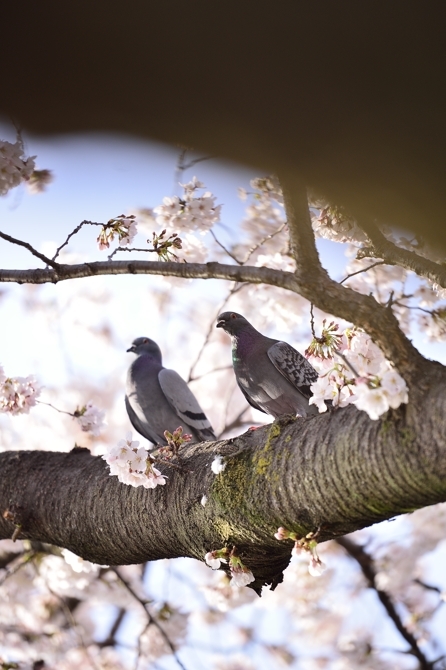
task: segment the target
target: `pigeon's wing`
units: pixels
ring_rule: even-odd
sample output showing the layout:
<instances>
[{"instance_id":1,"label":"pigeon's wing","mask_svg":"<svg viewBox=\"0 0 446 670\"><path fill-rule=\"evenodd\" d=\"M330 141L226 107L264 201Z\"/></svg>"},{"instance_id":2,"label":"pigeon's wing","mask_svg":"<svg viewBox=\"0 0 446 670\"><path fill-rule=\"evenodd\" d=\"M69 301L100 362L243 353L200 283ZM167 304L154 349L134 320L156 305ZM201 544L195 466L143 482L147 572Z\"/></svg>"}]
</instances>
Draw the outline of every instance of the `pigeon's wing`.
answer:
<instances>
[{"instance_id":1,"label":"pigeon's wing","mask_svg":"<svg viewBox=\"0 0 446 670\"><path fill-rule=\"evenodd\" d=\"M187 384L178 373L173 370L163 368L159 373L158 378L161 388L166 398L179 417L191 428L196 432L200 439L206 440L215 440L216 438L210 423L192 392L189 388Z\"/></svg>"},{"instance_id":2,"label":"pigeon's wing","mask_svg":"<svg viewBox=\"0 0 446 670\"><path fill-rule=\"evenodd\" d=\"M264 413L267 413L253 400L252 400L245 390L241 385L237 378L237 383L241 391L248 402L252 407Z\"/></svg>"},{"instance_id":3,"label":"pigeon's wing","mask_svg":"<svg viewBox=\"0 0 446 670\"><path fill-rule=\"evenodd\" d=\"M306 358L286 342L278 341L269 348L267 352L269 358L279 372L305 397L309 399L312 395L310 385L318 379L318 374Z\"/></svg>"},{"instance_id":4,"label":"pigeon's wing","mask_svg":"<svg viewBox=\"0 0 446 670\"><path fill-rule=\"evenodd\" d=\"M125 399L125 404L129 419L135 430L155 445L160 443L160 437L154 432L149 430L149 427L141 422L131 405L128 397L126 394Z\"/></svg>"}]
</instances>

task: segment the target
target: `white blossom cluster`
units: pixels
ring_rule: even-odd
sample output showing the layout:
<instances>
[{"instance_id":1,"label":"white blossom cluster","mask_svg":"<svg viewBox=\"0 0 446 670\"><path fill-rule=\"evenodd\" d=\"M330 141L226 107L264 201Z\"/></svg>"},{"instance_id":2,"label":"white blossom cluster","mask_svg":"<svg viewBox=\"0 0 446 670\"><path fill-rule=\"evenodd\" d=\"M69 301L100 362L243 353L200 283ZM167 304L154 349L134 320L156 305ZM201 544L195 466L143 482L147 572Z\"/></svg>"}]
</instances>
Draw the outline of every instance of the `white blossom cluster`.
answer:
<instances>
[{"instance_id":1,"label":"white blossom cluster","mask_svg":"<svg viewBox=\"0 0 446 670\"><path fill-rule=\"evenodd\" d=\"M204 189L205 185L194 176L192 180L185 184L180 184L184 190L184 196L165 197L162 204L154 208L154 212L156 215L156 222L163 228L177 232L182 231L186 232L197 231L201 233L207 232L220 219L221 205L215 205L215 198L212 193L207 191L202 195L198 195L198 191Z\"/></svg>"},{"instance_id":2,"label":"white blossom cluster","mask_svg":"<svg viewBox=\"0 0 446 670\"><path fill-rule=\"evenodd\" d=\"M24 150L23 143L18 139L14 144L7 141L0 141L0 196L6 195L8 191L17 186L22 182L30 179L35 167L35 156L26 158L24 154Z\"/></svg>"},{"instance_id":3,"label":"white blossom cluster","mask_svg":"<svg viewBox=\"0 0 446 670\"><path fill-rule=\"evenodd\" d=\"M312 226L316 236L325 238L333 241L342 243L349 242L362 243L366 241L367 237L363 231L357 226L356 222L340 209L326 204L318 206L316 203L315 207L316 211L312 217Z\"/></svg>"},{"instance_id":4,"label":"white blossom cluster","mask_svg":"<svg viewBox=\"0 0 446 670\"><path fill-rule=\"evenodd\" d=\"M71 568L74 572L79 573L92 573L97 574L102 566L94 564L87 560L83 559L69 550L65 548L60 551L66 562Z\"/></svg>"},{"instance_id":5,"label":"white blossom cluster","mask_svg":"<svg viewBox=\"0 0 446 670\"><path fill-rule=\"evenodd\" d=\"M250 589L244 589L234 588L230 586L230 579L225 572L215 570L211 573L203 574L201 578L202 582L206 579L210 577L209 581L205 584L201 583L199 590L203 593L208 604L211 606L212 610L202 613L201 616L204 620L208 619L208 613L212 611L212 620L218 619L225 613L244 604L252 603L256 596L254 592Z\"/></svg>"},{"instance_id":6,"label":"white blossom cluster","mask_svg":"<svg viewBox=\"0 0 446 670\"><path fill-rule=\"evenodd\" d=\"M109 248L112 241L117 237L120 245L125 246L130 245L137 233L137 224L135 215L127 215L122 214L115 218L109 220L107 224L103 225L100 233L97 239L99 250L104 250Z\"/></svg>"},{"instance_id":7,"label":"white blossom cluster","mask_svg":"<svg viewBox=\"0 0 446 670\"><path fill-rule=\"evenodd\" d=\"M293 539L295 542L292 552L292 556L302 556L309 557L308 571L311 576L321 576L326 569L326 565L319 557L317 549L318 543L313 539L315 534L309 533L306 537L300 538L297 537L296 533L288 530L284 527L279 527L274 536L278 541L289 539Z\"/></svg>"},{"instance_id":8,"label":"white blossom cluster","mask_svg":"<svg viewBox=\"0 0 446 670\"><path fill-rule=\"evenodd\" d=\"M121 483L136 487L141 486L145 488L154 488L159 485L164 485L166 482L165 478L158 469L154 467L152 461L146 448L139 446L139 441L132 441L132 434L128 433L125 439L120 440L116 446L112 448L101 457L106 461L110 468L110 475L116 475Z\"/></svg>"},{"instance_id":9,"label":"white blossom cluster","mask_svg":"<svg viewBox=\"0 0 446 670\"><path fill-rule=\"evenodd\" d=\"M255 264L273 266L269 263L279 264L281 270L289 261L286 253L288 245L288 238L285 228L285 217L282 194L279 186L274 177L252 179L250 184L254 191L248 192L243 189L239 189L239 196L244 201L250 196L245 217L241 224L241 228L248 234L249 239L244 243L235 245L233 249L235 255L243 261L250 260L250 262L257 260L259 255L263 256L262 260ZM282 262L278 257L283 255Z\"/></svg>"},{"instance_id":10,"label":"white blossom cluster","mask_svg":"<svg viewBox=\"0 0 446 670\"><path fill-rule=\"evenodd\" d=\"M105 412L93 405L93 404L90 400L86 405L81 408L76 410L74 413L75 418L77 418L81 426L82 431L87 432L91 432L93 436L98 436L101 432L104 426Z\"/></svg>"},{"instance_id":11,"label":"white blossom cluster","mask_svg":"<svg viewBox=\"0 0 446 670\"><path fill-rule=\"evenodd\" d=\"M408 389L404 380L385 358L381 351L363 331L353 328L345 331L339 340L338 347L328 356L309 356L311 362L319 373L319 378L311 387L313 394L309 404L315 404L321 413L327 410L326 400L331 400L333 405L343 407L352 403L367 413L372 420L376 420L390 408L396 408L408 401Z\"/></svg>"},{"instance_id":12,"label":"white blossom cluster","mask_svg":"<svg viewBox=\"0 0 446 670\"><path fill-rule=\"evenodd\" d=\"M231 555L225 547L224 549L208 552L205 556L206 563L214 570L216 570L220 568L221 563L229 563L231 574L230 587L243 587L255 580L253 573L242 563L241 559L231 552Z\"/></svg>"},{"instance_id":13,"label":"white blossom cluster","mask_svg":"<svg viewBox=\"0 0 446 670\"><path fill-rule=\"evenodd\" d=\"M410 335L412 327L415 323L429 341L440 341L446 339L446 290L441 288L438 284L419 278L417 288L407 290L408 281L413 281L412 274L402 267L382 264L375 267L370 258L352 258L346 269L346 274L358 273L347 279L346 285L358 292L364 294L371 294L381 303L385 303L392 294L392 309L399 322L400 327L406 334ZM355 256L359 249L350 244L346 253L350 256Z\"/></svg>"},{"instance_id":14,"label":"white blossom cluster","mask_svg":"<svg viewBox=\"0 0 446 670\"><path fill-rule=\"evenodd\" d=\"M13 414L14 415L28 413L30 408L34 406L41 391L41 387L33 376L11 378L6 376L2 367L0 365L0 412Z\"/></svg>"},{"instance_id":15,"label":"white blossom cluster","mask_svg":"<svg viewBox=\"0 0 446 670\"><path fill-rule=\"evenodd\" d=\"M200 195L199 191L206 189L205 185L194 176L190 182L181 185L184 191L183 196L165 197L161 205L156 207L149 213L155 217L156 223L161 226L168 235L175 233L181 233L181 251L180 260L192 263L201 263L206 262L208 251L204 243L193 234L195 233L206 234L220 219L221 205L216 205L216 199L211 192L207 191ZM172 283L171 277L168 282Z\"/></svg>"}]
</instances>

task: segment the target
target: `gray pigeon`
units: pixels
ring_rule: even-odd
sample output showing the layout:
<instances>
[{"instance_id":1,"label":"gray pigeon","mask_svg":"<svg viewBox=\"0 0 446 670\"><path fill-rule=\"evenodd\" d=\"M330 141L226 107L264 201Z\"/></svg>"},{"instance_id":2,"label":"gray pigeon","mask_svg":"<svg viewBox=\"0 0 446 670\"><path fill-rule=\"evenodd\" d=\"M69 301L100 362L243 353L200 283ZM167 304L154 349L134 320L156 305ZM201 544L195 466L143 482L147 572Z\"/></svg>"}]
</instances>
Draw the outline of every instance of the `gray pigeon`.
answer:
<instances>
[{"instance_id":1,"label":"gray pigeon","mask_svg":"<svg viewBox=\"0 0 446 670\"><path fill-rule=\"evenodd\" d=\"M139 337L133 341L132 346L126 351L134 353L138 356L128 370L125 402L128 415L133 427L142 435L154 444L166 444L164 430L172 432L181 425L186 433L191 433L194 441L217 440L210 423L187 384L176 371L164 368L162 364L162 355L159 347L151 338Z\"/></svg>"},{"instance_id":2,"label":"gray pigeon","mask_svg":"<svg viewBox=\"0 0 446 670\"><path fill-rule=\"evenodd\" d=\"M218 316L216 327L224 329L232 338L232 357L235 376L240 389L251 406L276 418L285 414L295 414L302 416L318 413L317 407L308 404L312 394L309 386L318 379L318 374L306 358L287 343L264 336L258 331L240 314L233 312L224 312Z\"/></svg>"}]
</instances>

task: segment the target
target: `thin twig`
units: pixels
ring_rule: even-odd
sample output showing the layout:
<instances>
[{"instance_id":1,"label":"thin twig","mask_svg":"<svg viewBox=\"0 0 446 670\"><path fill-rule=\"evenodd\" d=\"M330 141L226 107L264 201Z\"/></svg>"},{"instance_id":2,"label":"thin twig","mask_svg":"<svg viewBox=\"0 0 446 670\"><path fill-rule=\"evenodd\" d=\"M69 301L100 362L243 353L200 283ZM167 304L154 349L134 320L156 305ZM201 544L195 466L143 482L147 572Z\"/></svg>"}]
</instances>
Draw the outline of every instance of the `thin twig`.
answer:
<instances>
[{"instance_id":1,"label":"thin twig","mask_svg":"<svg viewBox=\"0 0 446 670\"><path fill-rule=\"evenodd\" d=\"M5 570L5 574L0 577L0 586L10 577L17 573L21 568L27 564L36 556L37 552L31 551L19 555L19 560L11 567Z\"/></svg>"},{"instance_id":2,"label":"thin twig","mask_svg":"<svg viewBox=\"0 0 446 670\"><path fill-rule=\"evenodd\" d=\"M80 646L83 650L91 665L95 670L100 670L95 661L91 656L83 636L81 628L76 621L70 608L63 597L51 589L47 582L46 585L49 591L53 596L53 597L59 601L62 610L68 624L74 631L80 642Z\"/></svg>"},{"instance_id":3,"label":"thin twig","mask_svg":"<svg viewBox=\"0 0 446 670\"><path fill-rule=\"evenodd\" d=\"M418 306L411 306L403 304L398 300L397 300L393 302L393 304L406 309L415 310L421 311L430 315L431 316L433 315L433 311L429 310L427 310Z\"/></svg>"},{"instance_id":4,"label":"thin twig","mask_svg":"<svg viewBox=\"0 0 446 670\"><path fill-rule=\"evenodd\" d=\"M203 378L204 377L217 372L232 369L232 365L226 365L228 366L223 366L215 368L212 369L202 374L189 379L190 382L196 381Z\"/></svg>"},{"instance_id":5,"label":"thin twig","mask_svg":"<svg viewBox=\"0 0 446 670\"><path fill-rule=\"evenodd\" d=\"M117 644L116 635L127 611L124 607L119 607L117 615L110 629L109 633L106 638L102 642L97 642L98 648L103 648L109 646L114 646Z\"/></svg>"},{"instance_id":6,"label":"thin twig","mask_svg":"<svg viewBox=\"0 0 446 670\"><path fill-rule=\"evenodd\" d=\"M366 272L371 269L375 267L380 265L384 265L386 263L383 261L378 261L365 268L359 270L355 272L349 274L343 279L338 283L342 284L343 283L350 278L361 273Z\"/></svg>"},{"instance_id":7,"label":"thin twig","mask_svg":"<svg viewBox=\"0 0 446 670\"><path fill-rule=\"evenodd\" d=\"M412 581L427 590L430 590L435 592L440 595L444 592L440 588L432 585L427 584L421 580L417 578L416 578Z\"/></svg>"},{"instance_id":8,"label":"thin twig","mask_svg":"<svg viewBox=\"0 0 446 670\"><path fill-rule=\"evenodd\" d=\"M372 557L362 547L346 537L341 537L336 540L337 544L343 547L348 554L357 561L360 568L370 587L374 589L379 599L399 632L409 645L410 647L409 653L416 657L419 662L419 666L421 670L432 670L432 665L421 650L415 637L404 625L389 594L376 586L376 572Z\"/></svg>"},{"instance_id":9,"label":"thin twig","mask_svg":"<svg viewBox=\"0 0 446 670\"><path fill-rule=\"evenodd\" d=\"M231 258L239 265L243 265L243 262L241 261L226 248L218 239L214 233L212 229L210 231L212 236L217 244L224 250L227 255Z\"/></svg>"},{"instance_id":10,"label":"thin twig","mask_svg":"<svg viewBox=\"0 0 446 670\"><path fill-rule=\"evenodd\" d=\"M70 416L74 418L76 418L75 414L64 410L61 410L56 407L50 403L38 400L36 400L37 405L38 404L45 405L50 407L56 411Z\"/></svg>"},{"instance_id":11,"label":"thin twig","mask_svg":"<svg viewBox=\"0 0 446 670\"><path fill-rule=\"evenodd\" d=\"M176 190L176 188L182 175L184 171L193 167L197 164L204 161L209 160L217 157L215 156L206 156L193 159L187 164L184 163L188 149L186 148L182 148L178 157L178 158L174 175L174 186Z\"/></svg>"},{"instance_id":12,"label":"thin twig","mask_svg":"<svg viewBox=\"0 0 446 670\"><path fill-rule=\"evenodd\" d=\"M444 263L438 263L418 254L414 251L404 249L387 239L376 224L370 220L357 221L358 226L366 233L372 243L372 247L365 247L361 250L363 257L367 256L372 258L375 257L381 258L387 265L396 265L412 271L421 276L446 288L446 267Z\"/></svg>"},{"instance_id":13,"label":"thin twig","mask_svg":"<svg viewBox=\"0 0 446 670\"><path fill-rule=\"evenodd\" d=\"M355 378L359 378L360 376L356 369L355 368L348 360L345 355L338 351L333 352L342 359L351 371L354 374Z\"/></svg>"},{"instance_id":14,"label":"thin twig","mask_svg":"<svg viewBox=\"0 0 446 670\"><path fill-rule=\"evenodd\" d=\"M314 305L311 301L310 306L310 323L312 335L314 339L318 339L316 337L314 323L314 311L313 313L314 307Z\"/></svg>"},{"instance_id":15,"label":"thin twig","mask_svg":"<svg viewBox=\"0 0 446 670\"><path fill-rule=\"evenodd\" d=\"M138 248L122 247L118 246L108 257L107 256L108 260L112 260L112 259L117 252L122 252L120 251L129 252L142 252L157 253L157 250L152 248L153 249L147 248Z\"/></svg>"},{"instance_id":16,"label":"thin twig","mask_svg":"<svg viewBox=\"0 0 446 670\"><path fill-rule=\"evenodd\" d=\"M178 665L183 670L187 670L178 657L174 645L155 617L152 616L147 607L148 603L140 598L133 589L127 580L125 579L117 568L111 567L110 569L114 572L125 587L137 602L139 602L144 609L149 623L154 625L158 630L171 651L174 658Z\"/></svg>"},{"instance_id":17,"label":"thin twig","mask_svg":"<svg viewBox=\"0 0 446 670\"><path fill-rule=\"evenodd\" d=\"M189 371L188 382L192 381L194 379L193 375L194 371L200 360L204 350L208 343L211 336L214 331L215 321L218 316L222 311L227 304L231 297L242 288L243 285L235 284L230 290L223 302L218 309L215 316L211 322L208 328L205 339L199 352Z\"/></svg>"},{"instance_id":18,"label":"thin twig","mask_svg":"<svg viewBox=\"0 0 446 670\"><path fill-rule=\"evenodd\" d=\"M278 229L272 233L269 234L263 238L248 251L247 254L242 263L243 266L257 250L265 243L269 240L274 238L277 235L282 232L287 225L287 222L285 222L280 225Z\"/></svg>"},{"instance_id":19,"label":"thin twig","mask_svg":"<svg viewBox=\"0 0 446 670\"><path fill-rule=\"evenodd\" d=\"M188 164L184 165L182 165L182 171L185 171L193 167L197 164L204 161L211 160L212 160L218 157L214 156L210 155L212 156L205 156L194 159L191 160ZM184 156L187 153L185 152Z\"/></svg>"},{"instance_id":20,"label":"thin twig","mask_svg":"<svg viewBox=\"0 0 446 670\"><path fill-rule=\"evenodd\" d=\"M71 238L79 232L84 225L102 226L104 224L84 220L68 235L66 239L56 250L56 252L51 261L55 261L59 254L62 249L67 246Z\"/></svg>"},{"instance_id":21,"label":"thin twig","mask_svg":"<svg viewBox=\"0 0 446 670\"><path fill-rule=\"evenodd\" d=\"M135 660L134 670L138 670L139 662L141 657L142 651L142 647L141 640L143 636L151 625L151 624L150 620L146 625L141 633L138 637L137 646L137 651L136 655Z\"/></svg>"},{"instance_id":22,"label":"thin twig","mask_svg":"<svg viewBox=\"0 0 446 670\"><path fill-rule=\"evenodd\" d=\"M0 231L0 237L9 242L16 245L21 246L25 248L34 256L38 258L46 264L46 265L51 267L57 272L59 264L55 262L51 259L37 251L34 247L28 243L13 237L7 234Z\"/></svg>"}]
</instances>

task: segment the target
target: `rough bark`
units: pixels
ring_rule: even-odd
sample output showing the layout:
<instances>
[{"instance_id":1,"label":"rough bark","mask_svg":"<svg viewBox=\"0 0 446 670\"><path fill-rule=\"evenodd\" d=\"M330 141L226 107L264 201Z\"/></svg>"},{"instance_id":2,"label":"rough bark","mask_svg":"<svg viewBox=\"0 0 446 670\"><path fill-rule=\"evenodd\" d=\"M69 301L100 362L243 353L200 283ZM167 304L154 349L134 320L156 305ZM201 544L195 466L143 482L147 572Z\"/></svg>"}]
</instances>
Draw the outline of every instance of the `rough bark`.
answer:
<instances>
[{"instance_id":1,"label":"rough bark","mask_svg":"<svg viewBox=\"0 0 446 670\"><path fill-rule=\"evenodd\" d=\"M379 421L371 421L365 413L349 407L307 419L284 417L270 425L231 440L187 446L181 452L181 469L164 466L160 467L169 477L167 484L154 490L136 489L119 483L116 477L110 477L105 461L80 448L67 454L36 451L8 451L0 455L0 538L10 538L18 525L20 538L28 538L62 546L93 562L116 565L183 556L202 559L207 551L234 545L256 577L253 587L259 590L263 584L277 585L289 560L292 542L275 540L274 534L281 525L302 535L315 530L322 542L424 506L446 501L446 375L443 367L426 363L429 392L412 395L411 404L391 411ZM210 467L216 453L224 456L227 468L216 477ZM204 494L209 499L205 507L200 503Z\"/></svg>"}]
</instances>

